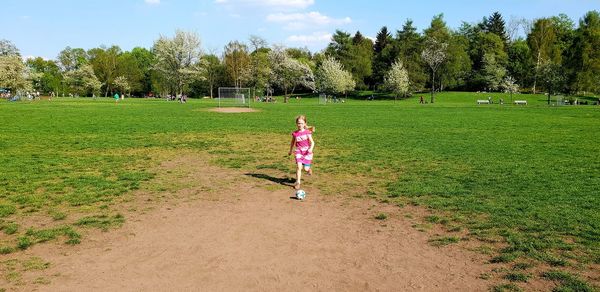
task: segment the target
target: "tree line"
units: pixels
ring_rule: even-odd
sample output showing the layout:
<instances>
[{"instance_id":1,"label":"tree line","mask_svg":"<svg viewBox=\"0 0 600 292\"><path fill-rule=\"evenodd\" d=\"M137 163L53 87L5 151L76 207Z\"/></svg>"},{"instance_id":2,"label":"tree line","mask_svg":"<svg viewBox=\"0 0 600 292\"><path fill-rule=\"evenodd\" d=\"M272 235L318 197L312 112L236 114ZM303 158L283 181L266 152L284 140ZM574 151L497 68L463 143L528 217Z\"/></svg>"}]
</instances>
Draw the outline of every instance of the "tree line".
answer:
<instances>
[{"instance_id":1,"label":"tree line","mask_svg":"<svg viewBox=\"0 0 600 292\"><path fill-rule=\"evenodd\" d=\"M18 90L34 90L46 93L108 96L118 92L136 96L178 94L213 97L219 86L251 87L260 95L283 94L286 98L295 92L317 91L328 94L345 94L357 90L372 90L389 93L397 97L407 96L414 92L431 91L431 103L435 92L444 90L530 92L577 94L600 93L600 24L600 14L596 11L589 11L576 23L565 14L532 20L512 18L507 23L498 11L476 23L463 22L458 29L450 29L445 22L443 14L435 15L426 29L420 34L410 18L394 33L384 26L378 32L374 40L366 37L358 31L352 34L337 29L326 49L312 54L308 49L271 46L260 36L251 36L247 42L231 41L225 46L221 55L203 52L198 34L178 30L173 37L160 36L150 49L138 47L126 52L117 46L102 46L88 50L68 47L61 51L55 60L36 58L23 61L17 48L9 40L0 40L0 87Z\"/></svg>"}]
</instances>

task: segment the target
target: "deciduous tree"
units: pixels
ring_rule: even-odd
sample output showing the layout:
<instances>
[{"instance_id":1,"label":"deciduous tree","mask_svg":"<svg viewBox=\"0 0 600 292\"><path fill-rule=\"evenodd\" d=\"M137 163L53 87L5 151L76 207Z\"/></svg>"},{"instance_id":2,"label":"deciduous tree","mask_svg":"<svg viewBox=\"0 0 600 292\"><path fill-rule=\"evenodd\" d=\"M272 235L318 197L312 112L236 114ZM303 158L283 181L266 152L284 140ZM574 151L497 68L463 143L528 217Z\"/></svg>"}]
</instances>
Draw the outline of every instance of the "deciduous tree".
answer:
<instances>
[{"instance_id":1,"label":"deciduous tree","mask_svg":"<svg viewBox=\"0 0 600 292\"><path fill-rule=\"evenodd\" d=\"M409 75L401 60L396 60L392 65L390 71L386 74L384 84L387 89L394 93L395 99L400 96L404 97L408 93L409 87Z\"/></svg>"},{"instance_id":2,"label":"deciduous tree","mask_svg":"<svg viewBox=\"0 0 600 292\"><path fill-rule=\"evenodd\" d=\"M284 93L284 102L288 103L289 97L288 93L292 94L297 86L303 86L314 91L315 85L313 73L309 66L293 58L289 57L285 49L278 46L269 52L269 61L271 68L270 83L282 89Z\"/></svg>"},{"instance_id":3,"label":"deciduous tree","mask_svg":"<svg viewBox=\"0 0 600 292\"><path fill-rule=\"evenodd\" d=\"M424 49L421 54L421 56L424 61L430 68L432 73L431 76L431 103L434 103L435 77L436 72L442 63L446 60L447 56L446 54L447 44L440 42L434 38L431 38L426 40Z\"/></svg>"},{"instance_id":4,"label":"deciduous tree","mask_svg":"<svg viewBox=\"0 0 600 292\"><path fill-rule=\"evenodd\" d=\"M316 87L319 92L330 94L344 94L351 90L355 87L355 82L349 72L344 70L340 62L332 57L327 57L322 63L317 70L315 75Z\"/></svg>"},{"instance_id":5,"label":"deciduous tree","mask_svg":"<svg viewBox=\"0 0 600 292\"><path fill-rule=\"evenodd\" d=\"M201 44L199 36L195 33L178 30L173 38L162 36L154 43L153 49L156 59L154 67L163 77L169 83L172 93L182 94L187 86L194 80L201 78L203 67L201 64L202 51L200 45Z\"/></svg>"},{"instance_id":6,"label":"deciduous tree","mask_svg":"<svg viewBox=\"0 0 600 292\"><path fill-rule=\"evenodd\" d=\"M249 78L251 74L249 74L251 60L249 54L247 45L241 42L237 41L233 41L228 43L225 47L224 52L224 62L227 73L233 83L235 87L241 87Z\"/></svg>"}]
</instances>

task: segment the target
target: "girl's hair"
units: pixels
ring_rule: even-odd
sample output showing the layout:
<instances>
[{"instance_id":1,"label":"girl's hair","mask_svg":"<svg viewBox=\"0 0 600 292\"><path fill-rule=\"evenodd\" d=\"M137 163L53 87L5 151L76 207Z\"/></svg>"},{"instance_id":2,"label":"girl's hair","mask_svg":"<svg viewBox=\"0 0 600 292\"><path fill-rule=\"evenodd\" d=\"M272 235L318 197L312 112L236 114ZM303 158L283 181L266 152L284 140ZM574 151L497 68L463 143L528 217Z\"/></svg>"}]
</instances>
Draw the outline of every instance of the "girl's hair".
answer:
<instances>
[{"instance_id":1,"label":"girl's hair","mask_svg":"<svg viewBox=\"0 0 600 292\"><path fill-rule=\"evenodd\" d=\"M307 120L305 116L304 115L300 115L296 117L296 122L300 121L298 120L303 120L305 122L306 126L306 127L309 131L313 132L315 131L315 127L313 126L308 126Z\"/></svg>"}]
</instances>

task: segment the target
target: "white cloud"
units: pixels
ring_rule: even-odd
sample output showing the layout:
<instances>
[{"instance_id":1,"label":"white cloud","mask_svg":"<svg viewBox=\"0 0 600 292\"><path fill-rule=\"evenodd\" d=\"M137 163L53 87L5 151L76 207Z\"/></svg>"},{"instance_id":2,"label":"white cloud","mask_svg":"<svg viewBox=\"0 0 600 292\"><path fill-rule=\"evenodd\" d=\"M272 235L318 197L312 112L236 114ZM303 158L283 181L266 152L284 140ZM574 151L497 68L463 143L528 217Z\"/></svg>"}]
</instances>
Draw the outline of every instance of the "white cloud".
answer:
<instances>
[{"instance_id":1,"label":"white cloud","mask_svg":"<svg viewBox=\"0 0 600 292\"><path fill-rule=\"evenodd\" d=\"M26 61L30 59L35 59L39 57L41 57L43 60L48 61L49 59L49 58L42 56L26 55L28 56L22 56L23 61Z\"/></svg>"},{"instance_id":2,"label":"white cloud","mask_svg":"<svg viewBox=\"0 0 600 292\"><path fill-rule=\"evenodd\" d=\"M289 42L298 43L307 45L309 44L322 43L326 43L330 41L332 37L332 34L327 32L315 32L309 35L293 35L289 36L286 40Z\"/></svg>"},{"instance_id":3,"label":"white cloud","mask_svg":"<svg viewBox=\"0 0 600 292\"><path fill-rule=\"evenodd\" d=\"M234 5L237 4L243 4L255 6L282 8L304 9L314 4L314 0L215 0L215 3L220 4L230 4Z\"/></svg>"},{"instance_id":4,"label":"white cloud","mask_svg":"<svg viewBox=\"0 0 600 292\"><path fill-rule=\"evenodd\" d=\"M151 5L156 5L160 4L160 0L145 0L145 3Z\"/></svg>"},{"instance_id":5,"label":"white cloud","mask_svg":"<svg viewBox=\"0 0 600 292\"><path fill-rule=\"evenodd\" d=\"M268 22L285 23L284 28L290 30L299 30L317 26L337 25L341 25L351 23L352 20L348 17L337 19L324 15L318 12L312 11L314 12L302 13L279 13L269 14L266 19Z\"/></svg>"}]
</instances>

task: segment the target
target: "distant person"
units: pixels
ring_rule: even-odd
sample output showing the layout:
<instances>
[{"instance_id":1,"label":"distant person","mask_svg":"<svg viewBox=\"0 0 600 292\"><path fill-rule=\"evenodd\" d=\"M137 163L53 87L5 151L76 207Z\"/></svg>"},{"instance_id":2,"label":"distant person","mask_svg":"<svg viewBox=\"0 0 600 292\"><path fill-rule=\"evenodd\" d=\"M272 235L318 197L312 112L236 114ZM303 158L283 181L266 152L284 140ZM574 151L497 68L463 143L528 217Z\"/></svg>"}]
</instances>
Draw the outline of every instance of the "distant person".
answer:
<instances>
[{"instance_id":1,"label":"distant person","mask_svg":"<svg viewBox=\"0 0 600 292\"><path fill-rule=\"evenodd\" d=\"M296 169L296 178L295 189L300 189L302 172L303 168L307 173L308 175L312 175L312 167L313 151L315 144L312 135L315 129L314 127L309 127L306 122L306 116L301 115L296 118L297 131L292 132L292 138L288 155L292 155L295 146L295 159L297 168Z\"/></svg>"},{"instance_id":2,"label":"distant person","mask_svg":"<svg viewBox=\"0 0 600 292\"><path fill-rule=\"evenodd\" d=\"M424 98L421 94L419 102L420 104L424 104Z\"/></svg>"},{"instance_id":3,"label":"distant person","mask_svg":"<svg viewBox=\"0 0 600 292\"><path fill-rule=\"evenodd\" d=\"M114 96L115 102L115 104L117 104L119 100L119 94L117 93L116 92Z\"/></svg>"}]
</instances>

